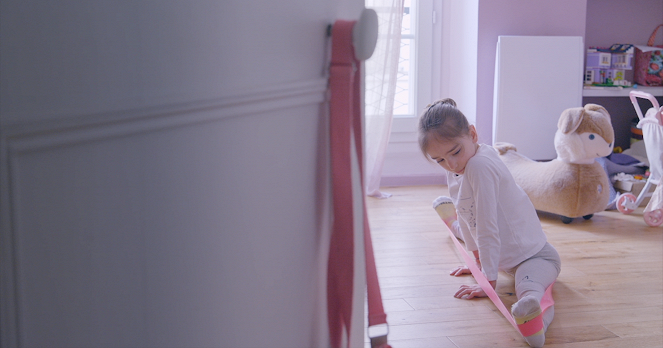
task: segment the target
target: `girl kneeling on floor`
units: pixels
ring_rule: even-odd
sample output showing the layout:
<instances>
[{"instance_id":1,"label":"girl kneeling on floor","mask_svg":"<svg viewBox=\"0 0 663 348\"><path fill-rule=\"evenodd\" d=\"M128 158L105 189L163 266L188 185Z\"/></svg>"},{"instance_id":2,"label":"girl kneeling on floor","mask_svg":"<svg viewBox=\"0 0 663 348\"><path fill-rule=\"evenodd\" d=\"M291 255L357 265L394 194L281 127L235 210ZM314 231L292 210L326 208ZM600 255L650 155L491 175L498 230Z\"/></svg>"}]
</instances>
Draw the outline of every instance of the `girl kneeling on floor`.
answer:
<instances>
[{"instance_id":1,"label":"girl kneeling on floor","mask_svg":"<svg viewBox=\"0 0 663 348\"><path fill-rule=\"evenodd\" d=\"M541 315L543 320L541 330L524 338L533 347L542 347L545 342L545 333L554 315L554 305L542 313L540 303L545 291L556 279L559 274L561 265L560 257L554 247L548 243L533 205L526 194L515 182L511 174L491 145L478 144L478 136L475 127L471 125L452 99L444 99L429 105L420 119L419 128L419 144L424 155L447 170L447 180L450 197L441 197L436 200L436 209L445 222L456 236L465 242L466 249L474 253L477 264L494 289L500 269L514 276L516 293L518 300L512 307L511 312L517 324L523 324ZM479 284L461 286L454 296L458 298L468 299L487 296ZM467 266L462 266L450 272L455 276L471 273Z\"/></svg>"}]
</instances>

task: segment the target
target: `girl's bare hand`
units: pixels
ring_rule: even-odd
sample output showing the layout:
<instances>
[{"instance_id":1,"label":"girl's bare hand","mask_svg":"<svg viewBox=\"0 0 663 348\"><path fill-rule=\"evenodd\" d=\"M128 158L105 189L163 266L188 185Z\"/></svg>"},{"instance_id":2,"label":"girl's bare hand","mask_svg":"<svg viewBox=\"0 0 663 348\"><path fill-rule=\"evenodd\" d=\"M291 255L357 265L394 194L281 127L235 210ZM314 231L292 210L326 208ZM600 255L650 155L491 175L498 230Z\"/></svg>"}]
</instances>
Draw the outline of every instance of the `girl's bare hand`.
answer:
<instances>
[{"instance_id":1,"label":"girl's bare hand","mask_svg":"<svg viewBox=\"0 0 663 348\"><path fill-rule=\"evenodd\" d=\"M480 286L477 284L472 285L461 285L458 291L454 295L454 297L462 299L470 299L474 298L487 297L487 296Z\"/></svg>"},{"instance_id":2,"label":"girl's bare hand","mask_svg":"<svg viewBox=\"0 0 663 348\"><path fill-rule=\"evenodd\" d=\"M469 267L465 266L460 266L450 272L450 275L457 276L463 275L466 274L471 274Z\"/></svg>"}]
</instances>

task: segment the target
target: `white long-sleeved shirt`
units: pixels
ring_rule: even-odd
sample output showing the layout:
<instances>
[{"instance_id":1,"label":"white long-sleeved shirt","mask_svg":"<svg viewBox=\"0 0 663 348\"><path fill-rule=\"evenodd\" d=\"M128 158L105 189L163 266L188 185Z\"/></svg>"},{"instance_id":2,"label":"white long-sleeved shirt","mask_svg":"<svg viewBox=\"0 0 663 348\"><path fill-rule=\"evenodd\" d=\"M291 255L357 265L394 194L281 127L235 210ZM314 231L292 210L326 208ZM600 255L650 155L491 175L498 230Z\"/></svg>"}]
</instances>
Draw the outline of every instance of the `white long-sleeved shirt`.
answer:
<instances>
[{"instance_id":1,"label":"white long-sleeved shirt","mask_svg":"<svg viewBox=\"0 0 663 348\"><path fill-rule=\"evenodd\" d=\"M483 272L489 281L497 279L499 270L509 270L540 251L547 241L534 207L526 194L515 182L511 174L493 147L481 143L476 153L467 163L463 174L447 173L449 192L456 209L467 251L478 251Z\"/></svg>"}]
</instances>

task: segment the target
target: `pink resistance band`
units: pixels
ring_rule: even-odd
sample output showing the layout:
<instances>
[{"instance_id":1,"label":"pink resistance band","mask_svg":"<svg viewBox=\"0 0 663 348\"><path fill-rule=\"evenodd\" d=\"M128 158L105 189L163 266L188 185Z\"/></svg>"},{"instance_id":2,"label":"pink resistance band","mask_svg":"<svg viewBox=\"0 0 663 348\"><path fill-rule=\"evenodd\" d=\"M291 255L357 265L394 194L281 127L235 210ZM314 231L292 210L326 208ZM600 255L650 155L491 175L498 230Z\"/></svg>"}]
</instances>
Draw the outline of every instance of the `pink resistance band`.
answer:
<instances>
[{"instance_id":1,"label":"pink resistance band","mask_svg":"<svg viewBox=\"0 0 663 348\"><path fill-rule=\"evenodd\" d=\"M513 326L517 330L524 336L529 336L538 332L542 326L542 315L526 323L518 325L510 312L505 306L485 276L458 240L453 234L449 227L444 224L448 231L457 248L478 284L504 316ZM540 305L543 314L548 308L554 304L552 293L553 282L546 290L541 300Z\"/></svg>"},{"instance_id":2,"label":"pink resistance band","mask_svg":"<svg viewBox=\"0 0 663 348\"><path fill-rule=\"evenodd\" d=\"M341 347L344 329L347 335L349 346L353 295L354 243L353 174L352 176L353 161L352 152L356 155L355 165L359 170L361 196L364 241L366 261L368 312L368 327L387 323L383 307L373 252L372 244L364 200L363 183L363 158L361 98L361 63L355 58L352 38L354 21L344 21L340 20L335 22L332 28L332 52L329 83L330 87L330 135L333 211L333 219L327 279L328 322L332 347ZM389 347L385 335L371 339L372 347Z\"/></svg>"}]
</instances>

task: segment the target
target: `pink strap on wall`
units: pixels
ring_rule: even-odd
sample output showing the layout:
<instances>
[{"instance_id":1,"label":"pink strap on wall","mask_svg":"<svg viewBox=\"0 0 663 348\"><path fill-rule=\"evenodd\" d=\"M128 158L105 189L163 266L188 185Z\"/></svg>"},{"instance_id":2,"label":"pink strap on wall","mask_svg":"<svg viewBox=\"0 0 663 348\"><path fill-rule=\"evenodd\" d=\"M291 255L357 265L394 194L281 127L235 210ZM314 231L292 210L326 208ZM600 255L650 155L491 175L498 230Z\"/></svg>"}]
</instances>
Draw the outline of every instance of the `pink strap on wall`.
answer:
<instances>
[{"instance_id":1,"label":"pink strap on wall","mask_svg":"<svg viewBox=\"0 0 663 348\"><path fill-rule=\"evenodd\" d=\"M354 55L352 35L355 22L339 20L335 22L332 28L332 53L330 71L330 138L333 209L334 213L328 265L327 285L328 309L328 322L332 347L340 347L344 329L349 338L352 309L354 265L354 222L352 168L352 152L356 154L360 176L363 227L366 263L369 320L369 326L386 324L386 315L383 308L373 251L363 192L363 152L361 108L361 65Z\"/></svg>"},{"instance_id":2,"label":"pink strap on wall","mask_svg":"<svg viewBox=\"0 0 663 348\"><path fill-rule=\"evenodd\" d=\"M330 139L333 207L333 219L327 279L328 315L328 322L332 347L340 347L344 328L349 337L351 323L354 264L353 205L350 146L353 90L354 86L354 69L352 55L352 22L338 21L332 26L332 60L330 68Z\"/></svg>"}]
</instances>

